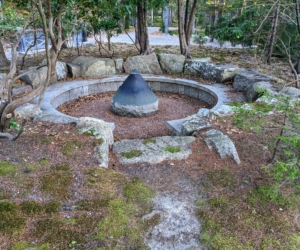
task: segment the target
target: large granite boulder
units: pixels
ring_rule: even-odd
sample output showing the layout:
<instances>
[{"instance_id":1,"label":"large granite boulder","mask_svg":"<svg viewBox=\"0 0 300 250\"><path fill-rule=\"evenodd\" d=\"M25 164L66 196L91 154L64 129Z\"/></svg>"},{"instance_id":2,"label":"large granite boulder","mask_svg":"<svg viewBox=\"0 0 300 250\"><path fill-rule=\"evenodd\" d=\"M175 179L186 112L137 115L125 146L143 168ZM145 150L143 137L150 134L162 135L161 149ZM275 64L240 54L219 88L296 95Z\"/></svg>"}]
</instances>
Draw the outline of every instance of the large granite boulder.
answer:
<instances>
[{"instance_id":1,"label":"large granite boulder","mask_svg":"<svg viewBox=\"0 0 300 250\"><path fill-rule=\"evenodd\" d=\"M115 63L116 73L122 73L124 72L123 63L124 65L124 60L121 58L117 58L113 59Z\"/></svg>"},{"instance_id":2,"label":"large granite boulder","mask_svg":"<svg viewBox=\"0 0 300 250\"><path fill-rule=\"evenodd\" d=\"M185 61L184 68L184 74L191 75L201 75L202 70L205 66L206 64L211 62L211 58L207 57L209 58L201 58L189 59Z\"/></svg>"},{"instance_id":3,"label":"large granite boulder","mask_svg":"<svg viewBox=\"0 0 300 250\"><path fill-rule=\"evenodd\" d=\"M66 79L68 75L68 71L67 64L65 62L57 61L56 64L56 72L57 80L62 80ZM46 65L47 63L47 59L45 59L42 61L42 65Z\"/></svg>"},{"instance_id":4,"label":"large granite boulder","mask_svg":"<svg viewBox=\"0 0 300 250\"><path fill-rule=\"evenodd\" d=\"M98 160L100 167L104 167L106 168L108 167L109 155L109 146L113 144L114 143L114 139L112 129L110 125L104 121L99 119L87 117L83 117L79 118L76 126L79 128L79 132L93 137L98 141L98 146L96 146L95 151L96 156Z\"/></svg>"},{"instance_id":5,"label":"large granite boulder","mask_svg":"<svg viewBox=\"0 0 300 250\"><path fill-rule=\"evenodd\" d=\"M261 82L277 82L277 79L274 77L268 75L262 74L255 70L249 70L245 71L241 71L237 73L234 79L234 81L233 88L238 91L247 91L254 83Z\"/></svg>"},{"instance_id":6,"label":"large granite boulder","mask_svg":"<svg viewBox=\"0 0 300 250\"><path fill-rule=\"evenodd\" d=\"M81 56L72 61L72 64L76 64L80 66L81 70L81 74L82 76L93 77L97 77L105 75L111 75L116 73L116 71L115 64L113 60L108 58L97 58Z\"/></svg>"},{"instance_id":7,"label":"large granite boulder","mask_svg":"<svg viewBox=\"0 0 300 250\"><path fill-rule=\"evenodd\" d=\"M71 77L74 78L81 77L81 67L78 65L71 63L67 63L67 65L68 71Z\"/></svg>"},{"instance_id":8,"label":"large granite boulder","mask_svg":"<svg viewBox=\"0 0 300 250\"><path fill-rule=\"evenodd\" d=\"M199 76L204 79L207 80L218 82L220 83L228 81L233 80L239 70L239 67L230 64L224 65L217 65L210 63L210 58L203 58L199 59L195 59L187 60L185 64L185 69L184 73L186 74L195 75Z\"/></svg>"},{"instance_id":9,"label":"large granite boulder","mask_svg":"<svg viewBox=\"0 0 300 250\"><path fill-rule=\"evenodd\" d=\"M143 74L162 74L162 71L160 65L158 61L155 53L151 53L153 54L146 55L142 55L130 57L128 57L124 63L124 69L127 74L129 74L132 70L136 69L142 73Z\"/></svg>"},{"instance_id":10,"label":"large granite boulder","mask_svg":"<svg viewBox=\"0 0 300 250\"><path fill-rule=\"evenodd\" d=\"M21 77L21 80L25 81L26 83L30 85L35 89L42 85L46 83L47 73L47 67L45 66L46 67L42 67L37 70L32 71L34 72L29 73L26 75ZM33 70L35 68L29 68L29 69L22 71L19 72L22 73Z\"/></svg>"},{"instance_id":11,"label":"large granite boulder","mask_svg":"<svg viewBox=\"0 0 300 250\"><path fill-rule=\"evenodd\" d=\"M3 89L5 85L6 81L6 77L7 77L6 73L0 73L0 98L2 95Z\"/></svg>"},{"instance_id":12,"label":"large granite boulder","mask_svg":"<svg viewBox=\"0 0 300 250\"><path fill-rule=\"evenodd\" d=\"M251 85L248 89L246 95L248 101L254 101L258 98L261 93L262 95L261 91L266 91L270 94L276 95L275 94L275 93L271 83L267 81L260 81L262 82L257 82Z\"/></svg>"},{"instance_id":13,"label":"large granite boulder","mask_svg":"<svg viewBox=\"0 0 300 250\"><path fill-rule=\"evenodd\" d=\"M282 90L282 94L283 94L291 98L295 99L299 99L300 97L300 89L293 87L284 87Z\"/></svg>"},{"instance_id":14,"label":"large granite boulder","mask_svg":"<svg viewBox=\"0 0 300 250\"><path fill-rule=\"evenodd\" d=\"M183 72L184 65L185 61L185 57L182 55L171 54L161 53L162 54L158 54L158 60L160 64L162 70L163 70L170 74L179 74Z\"/></svg>"}]
</instances>

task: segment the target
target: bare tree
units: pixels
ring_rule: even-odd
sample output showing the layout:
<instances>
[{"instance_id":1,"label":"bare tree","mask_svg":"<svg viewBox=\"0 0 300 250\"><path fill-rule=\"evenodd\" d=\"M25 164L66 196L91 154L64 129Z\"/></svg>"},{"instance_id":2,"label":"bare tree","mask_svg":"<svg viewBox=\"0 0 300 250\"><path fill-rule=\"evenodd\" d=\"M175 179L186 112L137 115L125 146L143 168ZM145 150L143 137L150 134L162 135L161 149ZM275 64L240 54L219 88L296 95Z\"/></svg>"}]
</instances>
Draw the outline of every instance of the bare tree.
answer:
<instances>
[{"instance_id":1,"label":"bare tree","mask_svg":"<svg viewBox=\"0 0 300 250\"><path fill-rule=\"evenodd\" d=\"M186 8L184 8L184 1L182 0L178 0L178 24L179 38L181 53L183 55L187 58L191 58L189 49L191 36L192 28L196 12L198 1L199 0L193 0L192 5L191 12L190 10L188 14L187 11L184 18L183 14L184 10L188 9L188 7L189 1L186 1Z\"/></svg>"}]
</instances>

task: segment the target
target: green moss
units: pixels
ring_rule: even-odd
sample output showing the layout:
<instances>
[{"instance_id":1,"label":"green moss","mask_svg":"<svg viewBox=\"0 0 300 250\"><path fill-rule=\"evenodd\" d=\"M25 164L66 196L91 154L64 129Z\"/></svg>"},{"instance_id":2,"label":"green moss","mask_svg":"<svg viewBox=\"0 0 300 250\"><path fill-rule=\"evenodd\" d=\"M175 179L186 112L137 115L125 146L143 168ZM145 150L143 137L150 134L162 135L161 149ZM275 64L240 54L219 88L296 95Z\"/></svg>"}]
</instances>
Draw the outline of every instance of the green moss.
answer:
<instances>
[{"instance_id":1,"label":"green moss","mask_svg":"<svg viewBox=\"0 0 300 250\"><path fill-rule=\"evenodd\" d=\"M26 242L19 242L17 243L13 243L10 249L13 250L35 249L36 250L49 250L50 248L50 244L47 243L43 244L34 244Z\"/></svg>"},{"instance_id":2,"label":"green moss","mask_svg":"<svg viewBox=\"0 0 300 250\"><path fill-rule=\"evenodd\" d=\"M55 220L47 219L45 220L41 220L36 223L36 229L33 235L38 238L43 238L45 242L49 243L51 244L51 248L56 249L69 249L69 245L72 241L76 241L77 244L82 244L86 242L85 235L80 232L80 228L79 224L77 229L76 225L68 223L67 224L60 220Z\"/></svg>"},{"instance_id":3,"label":"green moss","mask_svg":"<svg viewBox=\"0 0 300 250\"><path fill-rule=\"evenodd\" d=\"M15 214L10 212L3 212L1 213L0 214L1 221L0 226L0 232L4 234L5 235L13 235L21 233L25 227L26 221L24 218L19 217Z\"/></svg>"},{"instance_id":4,"label":"green moss","mask_svg":"<svg viewBox=\"0 0 300 250\"><path fill-rule=\"evenodd\" d=\"M70 156L75 155L78 149L82 148L82 144L76 140L74 140L66 142L62 148L62 153L67 156Z\"/></svg>"},{"instance_id":5,"label":"green moss","mask_svg":"<svg viewBox=\"0 0 300 250\"><path fill-rule=\"evenodd\" d=\"M51 201L49 202L44 205L44 209L47 214L58 214L60 210L61 206L61 203L57 201Z\"/></svg>"},{"instance_id":6,"label":"green moss","mask_svg":"<svg viewBox=\"0 0 300 250\"><path fill-rule=\"evenodd\" d=\"M164 148L164 151L172 153L177 153L181 151L180 147L168 146Z\"/></svg>"},{"instance_id":7,"label":"green moss","mask_svg":"<svg viewBox=\"0 0 300 250\"><path fill-rule=\"evenodd\" d=\"M7 161L0 161L0 176L11 175L15 173L16 171L16 165L13 164Z\"/></svg>"},{"instance_id":8,"label":"green moss","mask_svg":"<svg viewBox=\"0 0 300 250\"><path fill-rule=\"evenodd\" d=\"M222 196L217 196L219 197L215 197L208 200L208 204L211 206L216 207L227 207L230 203L230 202L226 197Z\"/></svg>"},{"instance_id":9,"label":"green moss","mask_svg":"<svg viewBox=\"0 0 300 250\"><path fill-rule=\"evenodd\" d=\"M300 249L300 236L299 234L297 235L293 235L289 237L289 245L288 250L296 250Z\"/></svg>"},{"instance_id":10,"label":"green moss","mask_svg":"<svg viewBox=\"0 0 300 250\"><path fill-rule=\"evenodd\" d=\"M0 202L0 213L3 212L9 212L15 214L17 210L17 205L13 203L7 202Z\"/></svg>"},{"instance_id":11,"label":"green moss","mask_svg":"<svg viewBox=\"0 0 300 250\"><path fill-rule=\"evenodd\" d=\"M30 173L34 171L37 167L37 165L28 163L26 163L23 170L24 173Z\"/></svg>"},{"instance_id":12,"label":"green moss","mask_svg":"<svg viewBox=\"0 0 300 250\"><path fill-rule=\"evenodd\" d=\"M109 202L109 200L107 199L95 199L91 200L82 200L76 203L77 209L82 210L90 211L95 210L97 210L108 206Z\"/></svg>"},{"instance_id":13,"label":"green moss","mask_svg":"<svg viewBox=\"0 0 300 250\"><path fill-rule=\"evenodd\" d=\"M23 213L27 215L36 215L42 213L43 209L43 207L39 204L34 201L24 201L26 202L22 202L20 206Z\"/></svg>"},{"instance_id":14,"label":"green moss","mask_svg":"<svg viewBox=\"0 0 300 250\"><path fill-rule=\"evenodd\" d=\"M86 135L91 136L95 136L95 129L94 128L90 128L90 129L84 132L83 134Z\"/></svg>"},{"instance_id":15,"label":"green moss","mask_svg":"<svg viewBox=\"0 0 300 250\"><path fill-rule=\"evenodd\" d=\"M130 150L132 151L125 152L121 152L121 156L125 157L125 158L129 159L140 156L141 154L142 156L142 151L138 150Z\"/></svg>"},{"instance_id":16,"label":"green moss","mask_svg":"<svg viewBox=\"0 0 300 250\"><path fill-rule=\"evenodd\" d=\"M136 177L134 177L127 185L124 190L124 196L130 200L130 201L138 203L141 205L150 204L151 200L151 199L154 195L154 191L146 186L144 182L138 178Z\"/></svg>"},{"instance_id":17,"label":"green moss","mask_svg":"<svg viewBox=\"0 0 300 250\"><path fill-rule=\"evenodd\" d=\"M40 141L43 143L48 143L46 144L53 142L55 139L55 137L47 137L45 138L44 138Z\"/></svg>"},{"instance_id":18,"label":"green moss","mask_svg":"<svg viewBox=\"0 0 300 250\"><path fill-rule=\"evenodd\" d=\"M130 230L133 230L130 225L130 221L136 209L133 205L122 200L118 199L114 199L109 202L108 215L106 216L99 222L97 235L100 240L118 239L118 238L126 236Z\"/></svg>"},{"instance_id":19,"label":"green moss","mask_svg":"<svg viewBox=\"0 0 300 250\"><path fill-rule=\"evenodd\" d=\"M245 246L242 245L238 243L237 238L233 235L226 235L221 233L217 233L212 235L206 234L208 233L203 233L201 237L202 242L207 244L208 245L210 249L221 250L245 250Z\"/></svg>"},{"instance_id":20,"label":"green moss","mask_svg":"<svg viewBox=\"0 0 300 250\"><path fill-rule=\"evenodd\" d=\"M40 165L43 166L48 164L49 163L49 159L45 158L42 158L39 162Z\"/></svg>"},{"instance_id":21,"label":"green moss","mask_svg":"<svg viewBox=\"0 0 300 250\"><path fill-rule=\"evenodd\" d=\"M149 143L151 143L155 144L156 142L156 140L151 138L147 139L144 139L143 144L145 145Z\"/></svg>"},{"instance_id":22,"label":"green moss","mask_svg":"<svg viewBox=\"0 0 300 250\"><path fill-rule=\"evenodd\" d=\"M41 189L45 192L54 196L55 197L63 199L64 198L68 198L70 194L69 191L69 187L72 183L72 174L66 171L62 171L64 172L52 172L44 176L41 181L42 181L42 185Z\"/></svg>"},{"instance_id":23,"label":"green moss","mask_svg":"<svg viewBox=\"0 0 300 250\"><path fill-rule=\"evenodd\" d=\"M237 187L237 183L235 178L231 172L228 168L221 168L223 169L213 171L211 172L207 172L206 174L209 179L213 185L218 186L235 188Z\"/></svg>"},{"instance_id":24,"label":"green moss","mask_svg":"<svg viewBox=\"0 0 300 250\"><path fill-rule=\"evenodd\" d=\"M104 143L104 139L102 138L98 138L100 139L94 139L93 144L95 146L100 146Z\"/></svg>"},{"instance_id":25,"label":"green moss","mask_svg":"<svg viewBox=\"0 0 300 250\"><path fill-rule=\"evenodd\" d=\"M67 165L55 165L57 166L53 167L53 170L56 171L70 171L70 167Z\"/></svg>"}]
</instances>

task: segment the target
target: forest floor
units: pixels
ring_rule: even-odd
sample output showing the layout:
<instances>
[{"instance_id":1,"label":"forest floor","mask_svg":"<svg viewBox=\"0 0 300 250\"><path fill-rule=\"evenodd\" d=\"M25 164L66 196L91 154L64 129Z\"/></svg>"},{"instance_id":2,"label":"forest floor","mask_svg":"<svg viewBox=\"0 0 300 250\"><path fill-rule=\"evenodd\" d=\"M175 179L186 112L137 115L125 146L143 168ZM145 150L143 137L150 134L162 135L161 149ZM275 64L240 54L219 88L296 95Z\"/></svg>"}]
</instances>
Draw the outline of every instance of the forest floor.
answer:
<instances>
[{"instance_id":1,"label":"forest floor","mask_svg":"<svg viewBox=\"0 0 300 250\"><path fill-rule=\"evenodd\" d=\"M291 186L285 186L275 199L269 188L272 178L265 170L270 161L273 152L275 140L279 133L278 129L267 126L259 133L249 130L244 130L237 126L233 116L225 119L211 121L215 127L230 137L236 146L241 162L239 166L230 158L221 159L214 150L209 150L201 138L196 135L196 140L192 145L192 153L188 159L179 161L165 161L158 164L121 165L111 150L108 170L99 168L93 149L99 142L87 135L79 134L73 124L54 124L46 122L28 122L24 134L16 141L0 140L0 249L71 249L147 249L147 240L151 239L151 232L161 219L158 213L149 220L143 220L143 215L151 213L153 206L152 199L165 191L174 196L189 193L195 194L193 202L193 210L201 225L200 234L198 238L199 246L191 249L268 249L300 249L300 224L299 199L293 195ZM190 48L194 58L211 57L214 63L232 63L248 69L256 69L263 73L278 77L288 82L293 82L293 75L285 60L274 57L272 66L266 66L259 51L248 49L226 49L211 47L200 47L195 45ZM77 55L106 57L110 55L123 58L139 54L134 45L122 44L113 44L113 52L107 52L94 46L63 50L59 60L71 62ZM143 120L136 117L130 126L126 120L118 124L116 140L136 138L138 132L132 128L134 124L148 125L149 130L144 129L141 134L144 139L159 135L169 135L167 131L159 125L155 126L157 120L163 122L170 118L158 113L156 119ZM84 111L96 112L100 104L103 116L113 117L105 101L111 99L107 96L81 98L61 108L68 113ZM186 105L183 112L189 114L202 105L195 100L177 95L160 96L167 103L173 101ZM151 47L155 53L179 53L179 46L159 45ZM38 54L26 58L25 67L39 65L44 55ZM195 77L164 74L169 77L190 78L204 84L214 84ZM269 125L275 123L272 116L268 116ZM236 93L232 90L230 94L234 100ZM174 109L174 104L169 105Z\"/></svg>"}]
</instances>

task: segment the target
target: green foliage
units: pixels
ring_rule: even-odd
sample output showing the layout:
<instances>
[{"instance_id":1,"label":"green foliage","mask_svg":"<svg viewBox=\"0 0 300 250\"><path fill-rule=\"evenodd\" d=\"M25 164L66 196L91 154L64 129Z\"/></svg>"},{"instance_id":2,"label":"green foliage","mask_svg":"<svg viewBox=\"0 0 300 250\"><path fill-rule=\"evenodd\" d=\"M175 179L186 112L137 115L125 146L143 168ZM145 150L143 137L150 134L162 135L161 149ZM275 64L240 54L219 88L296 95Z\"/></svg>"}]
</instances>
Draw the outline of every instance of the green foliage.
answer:
<instances>
[{"instance_id":1,"label":"green foliage","mask_svg":"<svg viewBox=\"0 0 300 250\"><path fill-rule=\"evenodd\" d=\"M194 42L200 45L202 45L208 41L208 40L204 35L204 34L199 33L197 34L196 34L192 37Z\"/></svg>"},{"instance_id":2,"label":"green foliage","mask_svg":"<svg viewBox=\"0 0 300 250\"><path fill-rule=\"evenodd\" d=\"M17 210L17 206L15 204L8 202L0 202L0 213L4 212L8 212L14 214L15 214Z\"/></svg>"},{"instance_id":3,"label":"green foliage","mask_svg":"<svg viewBox=\"0 0 300 250\"><path fill-rule=\"evenodd\" d=\"M125 152L121 152L121 156L125 157L125 158L129 159L140 156L140 154L141 156L143 152L139 150L130 150L132 151Z\"/></svg>"},{"instance_id":4,"label":"green foliage","mask_svg":"<svg viewBox=\"0 0 300 250\"><path fill-rule=\"evenodd\" d=\"M26 220L16 215L15 209L10 210L10 208L7 209L11 211L4 211L0 212L1 223L0 224L0 232L5 235L13 235L18 234L24 229L26 222Z\"/></svg>"},{"instance_id":5,"label":"green foliage","mask_svg":"<svg viewBox=\"0 0 300 250\"><path fill-rule=\"evenodd\" d=\"M12 129L20 130L20 128L18 124L13 120L11 118L10 123L10 124L9 128Z\"/></svg>"},{"instance_id":6,"label":"green foliage","mask_svg":"<svg viewBox=\"0 0 300 250\"><path fill-rule=\"evenodd\" d=\"M180 147L168 146L166 147L165 147L164 151L172 153L177 153L181 151Z\"/></svg>"}]
</instances>

